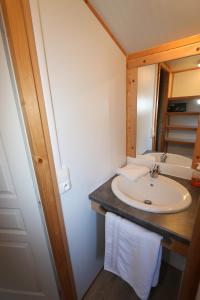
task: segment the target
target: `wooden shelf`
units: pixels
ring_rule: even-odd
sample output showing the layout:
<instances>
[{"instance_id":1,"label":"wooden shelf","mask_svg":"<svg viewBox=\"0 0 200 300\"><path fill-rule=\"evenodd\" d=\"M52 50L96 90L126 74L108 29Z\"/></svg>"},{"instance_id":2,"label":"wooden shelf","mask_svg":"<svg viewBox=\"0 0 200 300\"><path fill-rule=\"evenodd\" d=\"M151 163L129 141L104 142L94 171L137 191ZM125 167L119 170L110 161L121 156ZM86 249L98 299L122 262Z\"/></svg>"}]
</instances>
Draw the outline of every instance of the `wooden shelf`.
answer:
<instances>
[{"instance_id":1,"label":"wooden shelf","mask_svg":"<svg viewBox=\"0 0 200 300\"><path fill-rule=\"evenodd\" d=\"M187 101L200 99L200 95L197 95L193 96L189 96L175 97L168 98L168 101Z\"/></svg>"},{"instance_id":2,"label":"wooden shelf","mask_svg":"<svg viewBox=\"0 0 200 300\"><path fill-rule=\"evenodd\" d=\"M195 143L195 141L191 140L186 140L171 138L165 138L165 142L175 144L181 144L190 145L194 145Z\"/></svg>"},{"instance_id":3,"label":"wooden shelf","mask_svg":"<svg viewBox=\"0 0 200 300\"><path fill-rule=\"evenodd\" d=\"M165 127L170 130L182 130L189 131L193 131L197 130L197 127L193 126L178 125L169 125Z\"/></svg>"},{"instance_id":4,"label":"wooden shelf","mask_svg":"<svg viewBox=\"0 0 200 300\"><path fill-rule=\"evenodd\" d=\"M167 112L167 115L172 115L170 116L176 115L180 115L182 116L187 115L185 116L189 115L187 116L192 115L199 115L200 113L200 112Z\"/></svg>"}]
</instances>

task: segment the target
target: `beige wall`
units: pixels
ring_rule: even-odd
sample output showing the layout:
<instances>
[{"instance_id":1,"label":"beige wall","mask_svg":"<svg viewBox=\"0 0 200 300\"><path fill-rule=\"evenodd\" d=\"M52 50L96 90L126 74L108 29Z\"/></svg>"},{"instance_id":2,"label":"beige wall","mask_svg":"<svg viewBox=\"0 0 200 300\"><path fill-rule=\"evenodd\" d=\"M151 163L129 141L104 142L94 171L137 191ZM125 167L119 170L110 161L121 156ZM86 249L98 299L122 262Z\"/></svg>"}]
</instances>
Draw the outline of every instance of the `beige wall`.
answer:
<instances>
[{"instance_id":1,"label":"beige wall","mask_svg":"<svg viewBox=\"0 0 200 300\"><path fill-rule=\"evenodd\" d=\"M103 265L103 240L104 226L103 222L91 209L88 194L107 179L114 174L116 168L122 165L125 161L125 107L126 83L125 79L126 65L126 59L87 7L83 1L77 0L30 0L35 32L37 43L37 47L44 92L47 105L52 101L58 137L58 142L62 165L69 167L72 185L72 189L62 196L62 204L65 222L68 235L70 251L79 300L95 277L97 273ZM52 138L53 147L56 147L56 139ZM50 127L53 127L53 116L50 120ZM44 34L42 42L41 30ZM40 10L41 20L39 20L39 11ZM45 66L45 54L47 63Z\"/></svg>"},{"instance_id":2,"label":"beige wall","mask_svg":"<svg viewBox=\"0 0 200 300\"><path fill-rule=\"evenodd\" d=\"M172 96L174 97L185 96L200 95L200 69L196 69L198 70L192 70L183 72L175 73L174 77L173 86Z\"/></svg>"}]
</instances>

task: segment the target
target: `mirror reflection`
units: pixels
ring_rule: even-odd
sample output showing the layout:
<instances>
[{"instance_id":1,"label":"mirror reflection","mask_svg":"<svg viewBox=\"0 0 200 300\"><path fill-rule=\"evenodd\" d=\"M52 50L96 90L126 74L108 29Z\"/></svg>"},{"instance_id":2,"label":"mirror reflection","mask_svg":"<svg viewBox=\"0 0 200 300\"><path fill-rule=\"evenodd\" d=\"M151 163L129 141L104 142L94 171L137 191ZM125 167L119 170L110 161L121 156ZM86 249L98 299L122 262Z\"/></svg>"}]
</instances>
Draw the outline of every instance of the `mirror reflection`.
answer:
<instances>
[{"instance_id":1,"label":"mirror reflection","mask_svg":"<svg viewBox=\"0 0 200 300\"><path fill-rule=\"evenodd\" d=\"M187 166L191 166L193 153L196 140L196 133L199 122L200 108L200 55L178 59L159 64L149 65L138 68L137 110L137 133L136 150L137 154L146 154L148 158L152 158L156 161L166 162L174 164L178 164Z\"/></svg>"}]
</instances>

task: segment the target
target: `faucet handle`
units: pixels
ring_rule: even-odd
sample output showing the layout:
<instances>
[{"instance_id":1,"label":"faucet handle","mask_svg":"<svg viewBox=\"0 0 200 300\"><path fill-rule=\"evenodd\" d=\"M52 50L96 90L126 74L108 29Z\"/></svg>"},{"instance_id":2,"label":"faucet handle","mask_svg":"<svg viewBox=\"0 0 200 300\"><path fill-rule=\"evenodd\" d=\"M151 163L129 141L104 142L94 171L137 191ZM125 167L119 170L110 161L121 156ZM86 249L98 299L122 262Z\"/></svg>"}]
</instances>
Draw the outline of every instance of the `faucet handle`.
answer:
<instances>
[{"instance_id":1,"label":"faucet handle","mask_svg":"<svg viewBox=\"0 0 200 300\"><path fill-rule=\"evenodd\" d=\"M151 166L150 170L158 170L159 169L159 165L156 163L155 163Z\"/></svg>"},{"instance_id":2,"label":"faucet handle","mask_svg":"<svg viewBox=\"0 0 200 300\"><path fill-rule=\"evenodd\" d=\"M159 164L155 163L150 169L149 174L150 172L151 177L153 177L153 178L158 176L158 175L160 172L160 168Z\"/></svg>"},{"instance_id":3,"label":"faucet handle","mask_svg":"<svg viewBox=\"0 0 200 300\"><path fill-rule=\"evenodd\" d=\"M160 165L158 164L156 164L156 170L159 175L160 172Z\"/></svg>"},{"instance_id":4,"label":"faucet handle","mask_svg":"<svg viewBox=\"0 0 200 300\"><path fill-rule=\"evenodd\" d=\"M164 152L160 155L160 162L165 162L167 158L167 154L168 153Z\"/></svg>"}]
</instances>

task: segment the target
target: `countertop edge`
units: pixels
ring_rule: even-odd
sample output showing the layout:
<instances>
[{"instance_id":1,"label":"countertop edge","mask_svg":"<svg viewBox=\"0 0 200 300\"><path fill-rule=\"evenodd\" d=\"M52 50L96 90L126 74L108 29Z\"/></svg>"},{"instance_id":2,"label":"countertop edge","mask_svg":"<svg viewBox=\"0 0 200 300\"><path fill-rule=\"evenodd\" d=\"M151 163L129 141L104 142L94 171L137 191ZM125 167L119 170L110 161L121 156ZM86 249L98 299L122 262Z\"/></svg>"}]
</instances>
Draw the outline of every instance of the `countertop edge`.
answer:
<instances>
[{"instance_id":1,"label":"countertop edge","mask_svg":"<svg viewBox=\"0 0 200 300\"><path fill-rule=\"evenodd\" d=\"M184 237L170 231L163 227L160 227L149 221L139 219L133 215L131 216L117 209L105 204L102 204L101 201L96 198L94 198L92 194L93 193L89 194L89 199L95 202L100 204L105 210L118 214L118 215L127 219L135 223L140 226L157 233L161 235L166 239L171 238L187 245L191 244L190 243L190 240Z\"/></svg>"}]
</instances>

